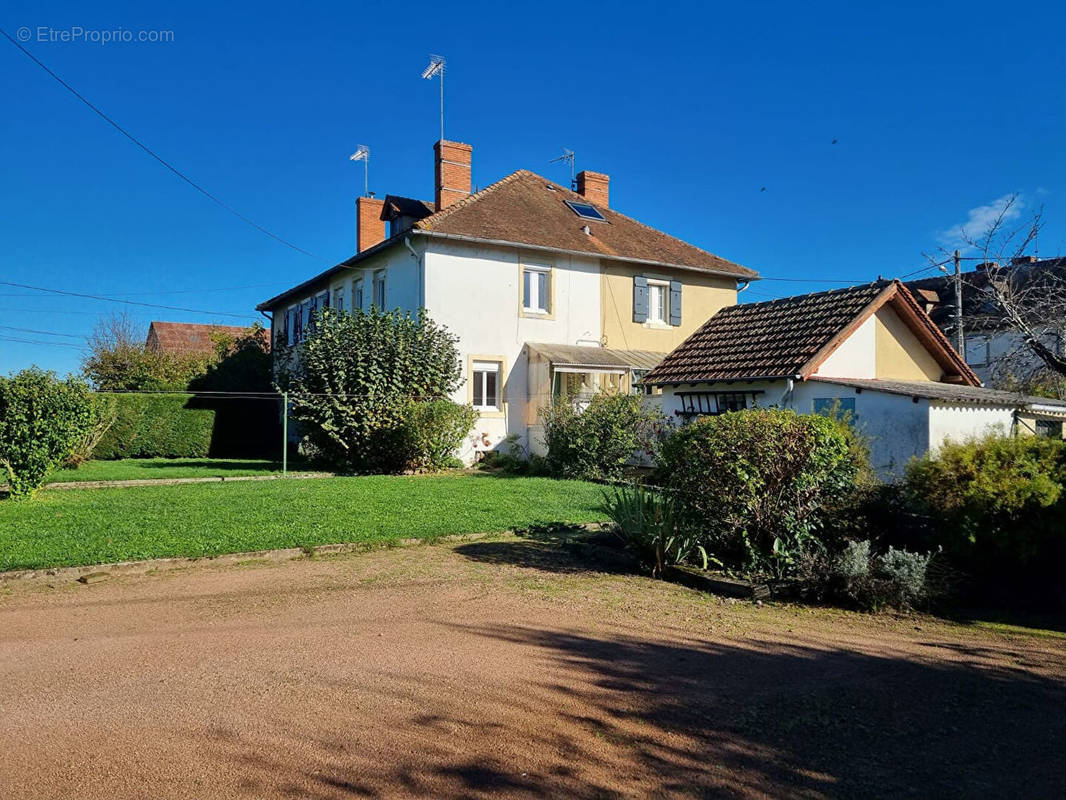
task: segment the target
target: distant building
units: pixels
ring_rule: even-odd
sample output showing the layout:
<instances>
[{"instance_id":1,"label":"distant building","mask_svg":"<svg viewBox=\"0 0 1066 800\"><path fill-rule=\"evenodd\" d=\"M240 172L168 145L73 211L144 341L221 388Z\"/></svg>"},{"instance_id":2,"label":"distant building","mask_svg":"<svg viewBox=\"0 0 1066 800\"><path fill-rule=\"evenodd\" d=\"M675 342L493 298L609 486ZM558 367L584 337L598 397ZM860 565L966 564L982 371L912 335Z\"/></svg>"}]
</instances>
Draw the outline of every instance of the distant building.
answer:
<instances>
[{"instance_id":1,"label":"distant building","mask_svg":"<svg viewBox=\"0 0 1066 800\"><path fill-rule=\"evenodd\" d=\"M145 345L147 350L176 355L210 355L215 353L215 341L212 335L234 337L248 334L249 327L153 321L150 325Z\"/></svg>"},{"instance_id":2,"label":"distant building","mask_svg":"<svg viewBox=\"0 0 1066 800\"><path fill-rule=\"evenodd\" d=\"M966 362L986 385L1011 384L1011 379L1022 380L1043 366L1039 358L1029 350L1022 336L1006 323L1001 312L989 298L985 290L992 273L1000 280L1009 280L1019 285L1044 280L1066 287L1066 257L1040 260L1035 257L1021 257L991 273L985 264L979 265L975 270L963 273L963 295L962 312ZM949 274L905 283L915 298L949 340L955 343L955 278ZM1057 356L1066 353L1066 303L1055 313L1050 313L1040 326L1041 339Z\"/></svg>"}]
</instances>

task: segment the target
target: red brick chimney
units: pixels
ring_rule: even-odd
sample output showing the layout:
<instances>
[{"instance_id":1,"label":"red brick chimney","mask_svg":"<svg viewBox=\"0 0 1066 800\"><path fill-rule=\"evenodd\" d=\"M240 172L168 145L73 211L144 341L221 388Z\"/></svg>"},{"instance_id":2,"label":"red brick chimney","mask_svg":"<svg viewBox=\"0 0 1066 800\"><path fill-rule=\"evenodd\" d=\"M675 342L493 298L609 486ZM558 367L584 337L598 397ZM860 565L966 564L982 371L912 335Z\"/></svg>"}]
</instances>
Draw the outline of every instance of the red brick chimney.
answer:
<instances>
[{"instance_id":1,"label":"red brick chimney","mask_svg":"<svg viewBox=\"0 0 1066 800\"><path fill-rule=\"evenodd\" d=\"M472 180L471 175L472 145L445 140L441 140L434 144L435 160L435 210L439 211L458 201L468 197L471 193Z\"/></svg>"},{"instance_id":2,"label":"red brick chimney","mask_svg":"<svg viewBox=\"0 0 1066 800\"><path fill-rule=\"evenodd\" d=\"M384 206L384 200L371 197L358 197L357 202L357 244L358 252L362 252L380 243L386 239L386 223L381 217Z\"/></svg>"},{"instance_id":3,"label":"red brick chimney","mask_svg":"<svg viewBox=\"0 0 1066 800\"><path fill-rule=\"evenodd\" d=\"M609 185L610 179L609 175L583 170L576 175L577 186L577 192L583 196L591 203L605 208L609 207Z\"/></svg>"}]
</instances>

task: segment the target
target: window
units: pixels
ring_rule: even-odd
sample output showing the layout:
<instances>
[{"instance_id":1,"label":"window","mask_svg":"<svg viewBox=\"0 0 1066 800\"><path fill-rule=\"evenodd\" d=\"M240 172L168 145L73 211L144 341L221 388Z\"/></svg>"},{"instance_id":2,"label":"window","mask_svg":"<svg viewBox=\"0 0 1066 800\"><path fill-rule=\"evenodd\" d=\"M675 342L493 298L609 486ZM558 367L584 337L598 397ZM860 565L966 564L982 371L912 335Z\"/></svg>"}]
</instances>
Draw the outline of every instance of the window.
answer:
<instances>
[{"instance_id":1,"label":"window","mask_svg":"<svg viewBox=\"0 0 1066 800\"><path fill-rule=\"evenodd\" d=\"M664 281L648 280L648 289L649 304L648 313L648 321L655 324L667 324L670 318L669 311L669 283Z\"/></svg>"},{"instance_id":2,"label":"window","mask_svg":"<svg viewBox=\"0 0 1066 800\"><path fill-rule=\"evenodd\" d=\"M968 364L972 366L987 366L989 359L989 345L987 337L975 336L966 340L965 347L965 359Z\"/></svg>"},{"instance_id":3,"label":"window","mask_svg":"<svg viewBox=\"0 0 1066 800\"><path fill-rule=\"evenodd\" d=\"M290 346L295 344L299 341L300 327L299 306L288 308L286 315L286 322L287 342Z\"/></svg>"},{"instance_id":4,"label":"window","mask_svg":"<svg viewBox=\"0 0 1066 800\"><path fill-rule=\"evenodd\" d=\"M486 411L500 411L500 378L501 366L500 362L474 361L472 367L472 404L476 409Z\"/></svg>"},{"instance_id":5,"label":"window","mask_svg":"<svg viewBox=\"0 0 1066 800\"><path fill-rule=\"evenodd\" d=\"M333 291L332 307L339 311L343 311L345 307L344 290L344 286L338 286Z\"/></svg>"},{"instance_id":6,"label":"window","mask_svg":"<svg viewBox=\"0 0 1066 800\"><path fill-rule=\"evenodd\" d=\"M599 221L606 221L603 215L591 204L572 201L564 201L569 208L576 214L584 219Z\"/></svg>"},{"instance_id":7,"label":"window","mask_svg":"<svg viewBox=\"0 0 1066 800\"><path fill-rule=\"evenodd\" d=\"M522 271L522 303L523 311L528 313L543 314L550 314L550 293L551 267L539 265L524 265Z\"/></svg>"},{"instance_id":8,"label":"window","mask_svg":"<svg viewBox=\"0 0 1066 800\"><path fill-rule=\"evenodd\" d=\"M1035 422L1035 436L1042 438L1063 439L1063 421L1042 419Z\"/></svg>"},{"instance_id":9,"label":"window","mask_svg":"<svg viewBox=\"0 0 1066 800\"><path fill-rule=\"evenodd\" d=\"M681 410L675 413L685 416L713 415L742 410L755 406L755 395L763 393L760 391L754 392L690 392L678 393L682 406ZM749 404L749 395L751 399Z\"/></svg>"},{"instance_id":10,"label":"window","mask_svg":"<svg viewBox=\"0 0 1066 800\"><path fill-rule=\"evenodd\" d=\"M364 281L361 277L353 281L352 290L352 306L353 310L360 310L364 308Z\"/></svg>"},{"instance_id":11,"label":"window","mask_svg":"<svg viewBox=\"0 0 1066 800\"><path fill-rule=\"evenodd\" d=\"M380 310L384 310L386 306L386 274L385 270L379 270L374 272L373 283L373 304Z\"/></svg>"}]
</instances>

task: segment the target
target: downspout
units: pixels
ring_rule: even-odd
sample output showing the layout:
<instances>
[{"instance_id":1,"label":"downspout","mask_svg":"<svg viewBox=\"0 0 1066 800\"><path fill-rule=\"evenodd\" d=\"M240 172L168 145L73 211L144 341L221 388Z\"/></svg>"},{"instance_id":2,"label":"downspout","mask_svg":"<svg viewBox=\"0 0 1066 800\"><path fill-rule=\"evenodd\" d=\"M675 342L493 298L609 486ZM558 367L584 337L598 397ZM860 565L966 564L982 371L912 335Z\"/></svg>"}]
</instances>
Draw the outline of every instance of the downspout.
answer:
<instances>
[{"instance_id":1,"label":"downspout","mask_svg":"<svg viewBox=\"0 0 1066 800\"><path fill-rule=\"evenodd\" d=\"M738 294L746 290L750 285L751 281L746 279L742 279L737 281L737 292Z\"/></svg>"},{"instance_id":2,"label":"downspout","mask_svg":"<svg viewBox=\"0 0 1066 800\"><path fill-rule=\"evenodd\" d=\"M796 375L786 379L786 388L781 398L780 405L781 408L791 408L792 404L792 397L794 389L794 383L797 379L802 380L802 375Z\"/></svg>"},{"instance_id":3,"label":"downspout","mask_svg":"<svg viewBox=\"0 0 1066 800\"><path fill-rule=\"evenodd\" d=\"M404 244L411 254L412 258L416 260L418 273L418 306L421 310L425 305L425 288L424 283L425 279L424 260L416 251L412 246L409 235L404 237Z\"/></svg>"}]
</instances>

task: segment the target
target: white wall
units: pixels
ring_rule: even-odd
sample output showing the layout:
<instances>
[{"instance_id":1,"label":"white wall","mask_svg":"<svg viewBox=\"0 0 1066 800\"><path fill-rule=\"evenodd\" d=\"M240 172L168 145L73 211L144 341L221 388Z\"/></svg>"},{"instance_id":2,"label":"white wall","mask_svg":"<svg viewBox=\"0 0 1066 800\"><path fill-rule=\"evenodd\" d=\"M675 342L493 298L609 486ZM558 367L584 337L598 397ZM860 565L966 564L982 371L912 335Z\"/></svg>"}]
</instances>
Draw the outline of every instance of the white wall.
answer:
<instances>
[{"instance_id":1,"label":"white wall","mask_svg":"<svg viewBox=\"0 0 1066 800\"><path fill-rule=\"evenodd\" d=\"M823 382L796 382L789 393L786 381L764 381L705 384L663 389L663 410L671 419L681 419L674 413L681 409L681 401L677 395L677 391L739 392L762 391L755 399L756 406L790 408L800 413L813 413L815 398L851 398L855 400L855 426L869 441L872 466L882 478L889 479L900 474L910 458L924 454L929 447L929 400L920 399L917 403L909 397L868 390L857 393L853 387L837 386Z\"/></svg>"},{"instance_id":2,"label":"white wall","mask_svg":"<svg viewBox=\"0 0 1066 800\"><path fill-rule=\"evenodd\" d=\"M875 314L871 316L831 354L820 366L815 374L820 376L860 378L876 378L876 337L877 323Z\"/></svg>"},{"instance_id":3,"label":"white wall","mask_svg":"<svg viewBox=\"0 0 1066 800\"><path fill-rule=\"evenodd\" d=\"M523 254L520 248L434 241L425 245L425 305L429 316L459 336L459 348L467 371L470 356L495 357L504 360L504 415L481 417L473 433L484 433L494 447L509 434L518 434L524 447L529 447L526 417L528 394L527 361L522 347L529 342L596 346L600 338L600 269L598 259L530 252ZM530 318L521 316L521 282L520 264L524 255L533 262L552 265L553 303L551 319ZM466 382L453 398L459 402L468 402L468 386ZM472 452L462 454L469 460Z\"/></svg>"},{"instance_id":4,"label":"white wall","mask_svg":"<svg viewBox=\"0 0 1066 800\"><path fill-rule=\"evenodd\" d=\"M960 442L973 438L977 438L996 432L1006 435L1012 432L1013 410L1005 407L947 403L935 401L931 405L929 417L929 434L931 450L935 453L946 441Z\"/></svg>"}]
</instances>

